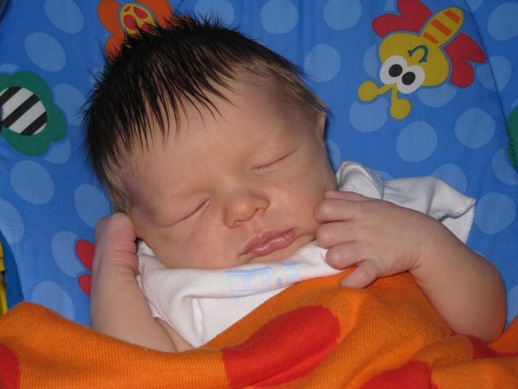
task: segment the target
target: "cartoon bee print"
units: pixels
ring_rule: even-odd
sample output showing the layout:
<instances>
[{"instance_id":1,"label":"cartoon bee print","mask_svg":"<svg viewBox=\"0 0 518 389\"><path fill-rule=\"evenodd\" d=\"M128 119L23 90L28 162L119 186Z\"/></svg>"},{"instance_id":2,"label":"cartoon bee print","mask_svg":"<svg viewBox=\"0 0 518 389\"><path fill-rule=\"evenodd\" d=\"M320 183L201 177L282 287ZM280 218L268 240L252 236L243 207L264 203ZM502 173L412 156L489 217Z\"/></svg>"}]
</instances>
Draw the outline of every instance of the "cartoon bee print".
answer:
<instances>
[{"instance_id":1,"label":"cartoon bee print","mask_svg":"<svg viewBox=\"0 0 518 389\"><path fill-rule=\"evenodd\" d=\"M443 10L434 15L427 7L418 0L398 0L398 7L402 16L389 14L376 18L373 23L373 29L380 37L385 37L379 46L378 53L382 65L379 73L382 84L380 87L374 81L366 81L359 87L358 94L361 101L368 102L383 94L390 92L391 107L390 114L394 119L405 119L411 111L411 104L409 100L399 97L400 93L407 96L422 87L438 86L448 81L459 87L468 87L474 81L474 71L468 60L481 63L486 60L485 54L476 42L466 34L460 32L465 17L461 9L454 7Z\"/></svg>"}]
</instances>

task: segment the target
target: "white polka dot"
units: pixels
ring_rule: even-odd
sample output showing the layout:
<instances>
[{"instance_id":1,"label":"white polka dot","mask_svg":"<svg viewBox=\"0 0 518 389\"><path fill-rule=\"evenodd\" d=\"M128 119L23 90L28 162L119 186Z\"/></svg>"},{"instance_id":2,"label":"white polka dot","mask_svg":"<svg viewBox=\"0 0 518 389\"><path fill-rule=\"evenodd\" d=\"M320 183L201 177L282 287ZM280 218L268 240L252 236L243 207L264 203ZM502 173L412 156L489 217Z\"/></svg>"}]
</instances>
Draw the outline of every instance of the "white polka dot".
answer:
<instances>
[{"instance_id":1,"label":"white polka dot","mask_svg":"<svg viewBox=\"0 0 518 389\"><path fill-rule=\"evenodd\" d=\"M71 146L70 142L67 138L63 143L59 144L51 144L49 151L44 159L48 162L55 164L62 164L68 161L71 155Z\"/></svg>"},{"instance_id":2,"label":"white polka dot","mask_svg":"<svg viewBox=\"0 0 518 389\"><path fill-rule=\"evenodd\" d=\"M33 63L41 68L41 69L52 72L56 72L61 70L65 67L66 61L66 56L65 51L61 45L56 39L45 33L38 32L29 35L25 41L25 49L27 54Z\"/></svg>"},{"instance_id":3,"label":"white polka dot","mask_svg":"<svg viewBox=\"0 0 518 389\"><path fill-rule=\"evenodd\" d=\"M322 44L316 44L306 57L304 64L304 67L310 79L315 82L320 83L324 83L330 81L336 77L340 70L341 64L341 57L337 50L328 45Z\"/></svg>"},{"instance_id":4,"label":"white polka dot","mask_svg":"<svg viewBox=\"0 0 518 389\"><path fill-rule=\"evenodd\" d=\"M512 224L516 217L516 203L510 197L500 193L495 192L491 192L479 199L476 208L474 221L478 228L483 232L489 235L494 235L504 230Z\"/></svg>"},{"instance_id":5,"label":"white polka dot","mask_svg":"<svg viewBox=\"0 0 518 389\"><path fill-rule=\"evenodd\" d=\"M377 79L378 77L380 63L378 57L378 46L374 45L367 49L363 58L363 65L366 72L371 79Z\"/></svg>"},{"instance_id":6,"label":"white polka dot","mask_svg":"<svg viewBox=\"0 0 518 389\"><path fill-rule=\"evenodd\" d=\"M271 34L284 34L293 30L297 25L299 16L297 7L289 0L269 0L263 7L260 14L261 24L266 31Z\"/></svg>"},{"instance_id":7,"label":"white polka dot","mask_svg":"<svg viewBox=\"0 0 518 389\"><path fill-rule=\"evenodd\" d=\"M483 0L470 0L469 3L469 9L472 13L473 12L478 9L480 5L481 5ZM467 4L465 0L453 0L453 3L457 5L459 7L465 9L467 6Z\"/></svg>"},{"instance_id":8,"label":"white polka dot","mask_svg":"<svg viewBox=\"0 0 518 389\"><path fill-rule=\"evenodd\" d=\"M28 161L21 161L13 165L11 172L11 184L15 192L23 199L29 203L40 205L48 203L53 198L55 191L54 182L50 173L42 166L36 162Z\"/></svg>"},{"instance_id":9,"label":"white polka dot","mask_svg":"<svg viewBox=\"0 0 518 389\"><path fill-rule=\"evenodd\" d=\"M330 28L337 30L345 30L356 26L362 15L362 3L358 0L329 0L324 7L323 14L325 21Z\"/></svg>"},{"instance_id":10,"label":"white polka dot","mask_svg":"<svg viewBox=\"0 0 518 389\"><path fill-rule=\"evenodd\" d=\"M494 119L481 108L472 108L464 112L457 120L455 126L455 134L457 138L461 143L470 148L478 148L484 146L491 140L494 135L496 126Z\"/></svg>"},{"instance_id":11,"label":"white polka dot","mask_svg":"<svg viewBox=\"0 0 518 389\"><path fill-rule=\"evenodd\" d=\"M2 64L0 64L0 73L14 74L20 70L20 67L17 65L6 63Z\"/></svg>"},{"instance_id":12,"label":"white polka dot","mask_svg":"<svg viewBox=\"0 0 518 389\"><path fill-rule=\"evenodd\" d=\"M417 91L417 95L420 101L424 104L429 107L435 108L439 108L447 105L453 100L457 93L458 89L451 86L447 84L444 84L435 88L422 88Z\"/></svg>"},{"instance_id":13,"label":"white polka dot","mask_svg":"<svg viewBox=\"0 0 518 389\"><path fill-rule=\"evenodd\" d=\"M90 227L94 228L98 220L104 216L110 213L110 203L105 195L97 188L92 185L86 184L78 186L74 194L74 202L77 212L83 221Z\"/></svg>"},{"instance_id":14,"label":"white polka dot","mask_svg":"<svg viewBox=\"0 0 518 389\"><path fill-rule=\"evenodd\" d=\"M489 17L487 26L489 34L493 39L501 41L508 41L518 36L518 23L515 22L518 20L518 4L515 2L508 2L501 5L496 8Z\"/></svg>"},{"instance_id":15,"label":"white polka dot","mask_svg":"<svg viewBox=\"0 0 518 389\"><path fill-rule=\"evenodd\" d=\"M338 169L339 165L342 161L340 148L338 146L335 142L331 140L327 140L327 148L332 167L335 171Z\"/></svg>"},{"instance_id":16,"label":"white polka dot","mask_svg":"<svg viewBox=\"0 0 518 389\"><path fill-rule=\"evenodd\" d=\"M22 217L18 211L13 205L1 198L0 199L0 224L2 233L5 239L8 244L15 244L21 241L22 237L23 239L25 229L24 224Z\"/></svg>"},{"instance_id":17,"label":"white polka dot","mask_svg":"<svg viewBox=\"0 0 518 389\"><path fill-rule=\"evenodd\" d=\"M374 101L367 104L363 104L358 102L354 102L351 107L349 114L350 114L350 120L351 124L355 130L366 133L376 131L382 128L387 123L388 117L388 104L386 99L382 98L379 98Z\"/></svg>"},{"instance_id":18,"label":"white polka dot","mask_svg":"<svg viewBox=\"0 0 518 389\"><path fill-rule=\"evenodd\" d=\"M434 152L437 146L437 134L434 128L428 123L421 121L416 121L402 130L397 139L396 148L399 155L404 161L411 162L420 162L430 157Z\"/></svg>"},{"instance_id":19,"label":"white polka dot","mask_svg":"<svg viewBox=\"0 0 518 389\"><path fill-rule=\"evenodd\" d=\"M84 267L76 260L75 244L77 240L77 236L71 232L65 231L56 233L52 238L51 245L53 255L56 262L62 272L71 277L76 277L80 272L84 271Z\"/></svg>"},{"instance_id":20,"label":"white polka dot","mask_svg":"<svg viewBox=\"0 0 518 389\"><path fill-rule=\"evenodd\" d=\"M73 301L69 294L61 287L57 283L49 281L43 281L36 286L33 291L31 301L40 304L61 314L70 320L74 320L75 316L75 306Z\"/></svg>"},{"instance_id":21,"label":"white polka dot","mask_svg":"<svg viewBox=\"0 0 518 389\"><path fill-rule=\"evenodd\" d=\"M435 170L431 175L445 182L457 190L462 193L466 192L467 184L467 180L466 176L464 172L458 165L452 164L445 164Z\"/></svg>"},{"instance_id":22,"label":"white polka dot","mask_svg":"<svg viewBox=\"0 0 518 389\"><path fill-rule=\"evenodd\" d=\"M66 33L75 34L81 32L84 26L84 18L81 10L73 0L46 0L44 7L45 12L49 20L58 28Z\"/></svg>"},{"instance_id":23,"label":"white polka dot","mask_svg":"<svg viewBox=\"0 0 518 389\"><path fill-rule=\"evenodd\" d=\"M494 77L493 71L489 63L485 63L480 65L476 67L476 77L485 88L490 91L495 91L497 90Z\"/></svg>"},{"instance_id":24,"label":"white polka dot","mask_svg":"<svg viewBox=\"0 0 518 389\"><path fill-rule=\"evenodd\" d=\"M497 89L501 91L506 87L510 80L512 75L512 66L508 59L504 57L498 56L489 57L489 61L492 67L492 72L494 76Z\"/></svg>"}]
</instances>

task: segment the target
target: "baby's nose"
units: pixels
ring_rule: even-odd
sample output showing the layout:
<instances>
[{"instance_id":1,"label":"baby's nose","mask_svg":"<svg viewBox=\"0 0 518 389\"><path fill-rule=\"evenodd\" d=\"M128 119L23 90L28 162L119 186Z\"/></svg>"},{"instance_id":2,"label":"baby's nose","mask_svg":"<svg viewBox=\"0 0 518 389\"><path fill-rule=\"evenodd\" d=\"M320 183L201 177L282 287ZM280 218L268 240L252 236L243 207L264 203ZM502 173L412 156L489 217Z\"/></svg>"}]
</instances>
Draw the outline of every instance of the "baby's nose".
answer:
<instances>
[{"instance_id":1,"label":"baby's nose","mask_svg":"<svg viewBox=\"0 0 518 389\"><path fill-rule=\"evenodd\" d=\"M269 205L269 202L266 196L250 190L238 190L228 197L227 202L225 216L225 224L230 228L236 227L244 222L249 221L262 214L266 210Z\"/></svg>"}]
</instances>

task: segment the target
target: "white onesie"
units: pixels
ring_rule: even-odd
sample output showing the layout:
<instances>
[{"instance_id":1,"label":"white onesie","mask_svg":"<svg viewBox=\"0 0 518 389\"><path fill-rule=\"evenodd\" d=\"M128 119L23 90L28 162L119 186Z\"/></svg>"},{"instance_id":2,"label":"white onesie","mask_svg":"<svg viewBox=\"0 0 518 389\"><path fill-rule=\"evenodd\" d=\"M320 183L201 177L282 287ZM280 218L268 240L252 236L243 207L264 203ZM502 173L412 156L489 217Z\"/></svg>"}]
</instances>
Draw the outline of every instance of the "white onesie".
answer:
<instances>
[{"instance_id":1,"label":"white onesie","mask_svg":"<svg viewBox=\"0 0 518 389\"><path fill-rule=\"evenodd\" d=\"M329 267L325 261L326 250L312 243L303 247L289 257L280 262L263 264L255 263L224 270L166 269L156 258L146 243L141 243L138 250L139 262L139 283L155 317L164 320L195 348L201 346L229 327L264 302L294 283L312 278L336 274L340 271ZM359 164L351 162L343 162L337 173L338 190L355 192L373 198L388 200L396 204L425 213L441 221L463 242L467 240L473 219L475 201L461 194L443 182L431 177L397 179L383 182L377 174Z\"/></svg>"}]
</instances>

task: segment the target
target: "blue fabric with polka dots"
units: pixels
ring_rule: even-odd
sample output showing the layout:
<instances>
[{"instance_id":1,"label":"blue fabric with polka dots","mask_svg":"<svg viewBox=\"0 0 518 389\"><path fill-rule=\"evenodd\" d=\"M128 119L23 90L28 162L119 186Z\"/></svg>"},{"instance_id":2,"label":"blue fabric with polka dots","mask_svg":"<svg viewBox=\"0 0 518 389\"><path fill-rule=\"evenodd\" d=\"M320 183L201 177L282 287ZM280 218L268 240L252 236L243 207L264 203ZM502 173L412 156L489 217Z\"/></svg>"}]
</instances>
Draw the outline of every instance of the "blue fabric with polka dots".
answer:
<instances>
[{"instance_id":1,"label":"blue fabric with polka dots","mask_svg":"<svg viewBox=\"0 0 518 389\"><path fill-rule=\"evenodd\" d=\"M343 160L356 160L379 172L383 178L430 175L441 178L460 191L478 199L472 232L467 244L496 264L504 276L509 300L509 320L518 314L518 175L509 158L509 137L505 124L518 103L518 1L494 0L313 0L262 0L243 2L239 0L170 0L173 12L215 16L287 57L303 69L309 86L329 105L327 143L334 168ZM33 2L10 0L0 16L0 222L0 237L5 253L9 306L25 300L43 304L80 323L88 324L88 279L94 228L98 219L112 211L108 198L85 165L81 129L81 107L87 97L96 73L102 68L105 44L115 33L99 19L104 1L48 0ZM153 14L153 6L164 1L121 1L117 13L134 4ZM436 51L445 61L434 63ZM437 69L446 73L442 79Z\"/></svg>"}]
</instances>

